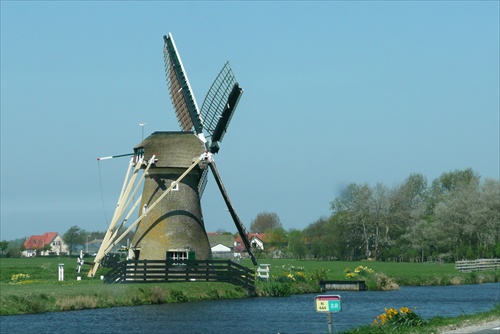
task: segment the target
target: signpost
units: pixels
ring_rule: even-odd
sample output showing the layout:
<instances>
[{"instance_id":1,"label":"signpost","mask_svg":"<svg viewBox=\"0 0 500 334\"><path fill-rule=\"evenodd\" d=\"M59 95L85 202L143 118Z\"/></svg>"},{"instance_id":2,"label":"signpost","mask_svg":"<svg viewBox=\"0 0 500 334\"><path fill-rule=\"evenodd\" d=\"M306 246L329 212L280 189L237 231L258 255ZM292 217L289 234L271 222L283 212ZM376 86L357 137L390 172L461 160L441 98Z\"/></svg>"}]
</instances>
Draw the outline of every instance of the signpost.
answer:
<instances>
[{"instance_id":1,"label":"signpost","mask_svg":"<svg viewBox=\"0 0 500 334\"><path fill-rule=\"evenodd\" d=\"M341 312L341 297L338 295L320 295L315 297L316 312L321 313L327 313L327 317L329 333L332 333L332 313Z\"/></svg>"}]
</instances>

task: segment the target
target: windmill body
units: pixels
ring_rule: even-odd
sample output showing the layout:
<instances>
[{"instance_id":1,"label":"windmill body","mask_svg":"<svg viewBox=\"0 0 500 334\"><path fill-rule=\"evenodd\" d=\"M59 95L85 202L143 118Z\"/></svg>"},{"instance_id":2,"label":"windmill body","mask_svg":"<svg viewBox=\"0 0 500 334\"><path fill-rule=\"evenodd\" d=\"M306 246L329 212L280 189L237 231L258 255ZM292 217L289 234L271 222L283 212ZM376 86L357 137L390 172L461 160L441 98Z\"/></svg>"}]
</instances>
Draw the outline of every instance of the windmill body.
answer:
<instances>
[{"instance_id":1,"label":"windmill body","mask_svg":"<svg viewBox=\"0 0 500 334\"><path fill-rule=\"evenodd\" d=\"M237 82L228 63L225 64L210 88L203 102L201 110L199 109L172 36L164 36L164 53L166 77L171 100L182 132L155 132L135 147L114 215L97 255L93 266L88 275L92 277L108 252L134 228L136 229L129 252L129 257L141 260L183 259L206 260L211 258L210 247L204 225L200 202L207 179L208 169L212 172L225 203L253 263L257 265L248 237L248 233L237 215L224 186L212 156L220 151L220 144L223 139L243 91ZM135 210L139 210L139 216L123 233L119 232ZM136 200L134 196L144 181L142 195ZM138 182L138 170L145 170Z\"/></svg>"},{"instance_id":2,"label":"windmill body","mask_svg":"<svg viewBox=\"0 0 500 334\"><path fill-rule=\"evenodd\" d=\"M149 206L158 200L174 181L178 179L193 162L193 158L201 155L205 150L204 143L196 136L189 132L155 132L134 148L135 152L143 152L145 157L150 157L154 154L158 157L153 168L150 168L145 178L141 203L139 210L147 213L141 220L136 229L132 242L133 257L137 259L159 260L169 258L182 258L189 255L198 260L206 260L210 258L210 248L203 220L198 187L203 171L204 165L195 166L168 195L163 197L152 210L148 210Z\"/></svg>"}]
</instances>

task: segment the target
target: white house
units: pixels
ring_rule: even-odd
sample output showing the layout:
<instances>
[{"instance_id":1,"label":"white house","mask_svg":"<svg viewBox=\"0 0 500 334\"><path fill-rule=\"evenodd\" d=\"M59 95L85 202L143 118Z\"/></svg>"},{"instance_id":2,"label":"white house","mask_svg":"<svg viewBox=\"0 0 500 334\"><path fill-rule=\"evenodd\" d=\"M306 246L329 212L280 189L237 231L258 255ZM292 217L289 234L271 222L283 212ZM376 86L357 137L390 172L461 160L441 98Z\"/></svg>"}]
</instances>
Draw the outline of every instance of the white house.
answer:
<instances>
[{"instance_id":1,"label":"white house","mask_svg":"<svg viewBox=\"0 0 500 334\"><path fill-rule=\"evenodd\" d=\"M22 252L22 256L28 257L35 256L60 255L65 255L69 254L69 250L67 245L62 238L57 232L48 232L41 235L33 235L25 241L24 246L25 250Z\"/></svg>"}]
</instances>

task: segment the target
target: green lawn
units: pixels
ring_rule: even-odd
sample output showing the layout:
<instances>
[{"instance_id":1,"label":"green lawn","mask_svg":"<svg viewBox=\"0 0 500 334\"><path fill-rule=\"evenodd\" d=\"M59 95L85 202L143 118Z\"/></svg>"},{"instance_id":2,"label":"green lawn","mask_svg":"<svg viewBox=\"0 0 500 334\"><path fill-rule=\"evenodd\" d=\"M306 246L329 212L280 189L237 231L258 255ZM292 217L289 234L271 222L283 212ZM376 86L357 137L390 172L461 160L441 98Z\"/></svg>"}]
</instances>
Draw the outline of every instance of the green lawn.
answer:
<instances>
[{"instance_id":1,"label":"green lawn","mask_svg":"<svg viewBox=\"0 0 500 334\"><path fill-rule=\"evenodd\" d=\"M4 315L97 308L178 302L235 298L242 298L248 296L247 292L240 287L226 283L204 282L189 283L127 284L105 284L98 278L87 278L86 276L89 266L85 267L81 275L81 280L77 280L76 263L76 258L0 258L0 315ZM65 281L58 281L58 263L65 263ZM28 274L29 278L16 284L12 284L12 275ZM102 275L106 269L100 269L97 276Z\"/></svg>"},{"instance_id":2,"label":"green lawn","mask_svg":"<svg viewBox=\"0 0 500 334\"><path fill-rule=\"evenodd\" d=\"M258 262L271 264L271 273L280 272L286 270L291 266L296 270L303 267L305 272L312 272L319 269L326 269L328 272L328 278L334 280L339 280L346 279L344 271L347 267L353 269L361 265L372 269L376 272L383 273L393 278L410 279L416 277L423 277L437 275L454 275L459 274L453 263L418 263L366 261L319 261L284 259L262 259ZM241 261L243 265L251 267L251 261L246 259Z\"/></svg>"},{"instance_id":3,"label":"green lawn","mask_svg":"<svg viewBox=\"0 0 500 334\"><path fill-rule=\"evenodd\" d=\"M58 271L59 263L65 264L64 265L65 280L75 280L78 275L76 271L77 263L77 258L61 257L62 258L43 257L31 257L29 258L0 258L0 284L8 283L11 279L12 275L19 274L27 274L30 276L30 280L39 281L58 281ZM91 266L83 266L83 270L80 276L84 276Z\"/></svg>"},{"instance_id":4,"label":"green lawn","mask_svg":"<svg viewBox=\"0 0 500 334\"><path fill-rule=\"evenodd\" d=\"M378 273L383 273L393 279L401 285L421 285L425 282L436 281L439 285L439 279L450 279L456 276L464 276L455 267L453 263L405 263L370 261L318 261L286 259L261 259L259 263L267 263L271 265L271 275L278 276L287 271L302 271L307 275L319 270L326 270L328 279L335 280L342 280L346 279L344 271L347 267L353 269L361 265L369 268ZM13 275L22 273L30 275L30 280L46 282L57 282L58 276L58 263L64 263L65 281L76 281L77 274L76 269L76 258L70 258L66 257L56 258L35 257L33 258L0 258L0 284L7 284ZM85 275L91 266L85 265L82 269L82 282L88 281L99 282L98 278L88 279ZM242 259L241 264L251 268L255 268L249 259ZM101 267L96 276L104 274L107 270ZM496 276L499 277L500 271L496 271ZM473 273L468 276L477 276L477 273Z\"/></svg>"}]
</instances>

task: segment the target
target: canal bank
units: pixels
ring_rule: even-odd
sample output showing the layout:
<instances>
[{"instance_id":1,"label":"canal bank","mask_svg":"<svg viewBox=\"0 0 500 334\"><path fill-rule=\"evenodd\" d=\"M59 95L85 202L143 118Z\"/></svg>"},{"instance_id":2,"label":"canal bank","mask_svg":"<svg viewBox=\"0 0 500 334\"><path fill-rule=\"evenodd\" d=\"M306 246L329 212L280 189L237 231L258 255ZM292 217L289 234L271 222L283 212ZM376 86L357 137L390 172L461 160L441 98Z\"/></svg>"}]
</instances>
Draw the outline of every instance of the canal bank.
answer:
<instances>
[{"instance_id":1,"label":"canal bank","mask_svg":"<svg viewBox=\"0 0 500 334\"><path fill-rule=\"evenodd\" d=\"M327 320L325 315L316 312L314 302L316 294L292 295L286 298L247 298L137 306L133 307L119 307L39 314L35 315L17 315L0 318L2 333L22 333L34 331L41 333L65 332L80 333L86 332L109 333L123 332L132 333L150 332L155 333L189 334L196 333L212 334L237 332L242 334L269 333L306 333L310 334L327 332ZM339 332L370 324L386 308L398 308L404 306L412 309L427 320L439 316L445 318L488 311L499 301L500 283L489 283L476 285L421 287L405 287L392 291L366 291L362 292L348 291L339 293L342 297L342 311L333 316L335 330ZM19 324L23 324L22 328L18 328Z\"/></svg>"}]
</instances>

